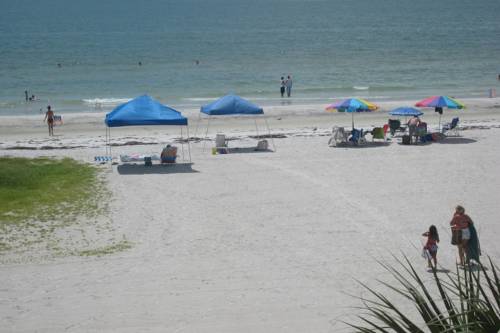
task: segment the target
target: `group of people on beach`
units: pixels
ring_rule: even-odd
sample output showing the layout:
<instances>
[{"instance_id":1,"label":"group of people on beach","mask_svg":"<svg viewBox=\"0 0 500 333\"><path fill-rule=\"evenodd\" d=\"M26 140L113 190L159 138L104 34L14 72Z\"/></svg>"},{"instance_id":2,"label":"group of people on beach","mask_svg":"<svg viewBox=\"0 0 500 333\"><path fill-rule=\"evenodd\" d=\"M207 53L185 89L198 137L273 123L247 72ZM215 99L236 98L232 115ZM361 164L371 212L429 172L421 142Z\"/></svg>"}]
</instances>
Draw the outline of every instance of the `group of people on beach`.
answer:
<instances>
[{"instance_id":1,"label":"group of people on beach","mask_svg":"<svg viewBox=\"0 0 500 333\"><path fill-rule=\"evenodd\" d=\"M283 75L281 78L280 87L281 98L282 96L283 98L286 90L287 97L291 97L291 92L293 83L292 79L290 75L288 75L286 80Z\"/></svg>"},{"instance_id":2,"label":"group of people on beach","mask_svg":"<svg viewBox=\"0 0 500 333\"><path fill-rule=\"evenodd\" d=\"M465 212L464 206L457 205L455 209L452 219L450 222L452 233L451 245L457 245L459 257L459 265L464 268L466 264L471 264L471 259L479 263L480 247L476 229L472 220ZM423 250L424 257L426 257L428 261L428 267L432 269L432 261L436 269L437 267L437 255L439 239L439 235L435 225L431 225L428 231L425 232L421 235L428 238Z\"/></svg>"}]
</instances>

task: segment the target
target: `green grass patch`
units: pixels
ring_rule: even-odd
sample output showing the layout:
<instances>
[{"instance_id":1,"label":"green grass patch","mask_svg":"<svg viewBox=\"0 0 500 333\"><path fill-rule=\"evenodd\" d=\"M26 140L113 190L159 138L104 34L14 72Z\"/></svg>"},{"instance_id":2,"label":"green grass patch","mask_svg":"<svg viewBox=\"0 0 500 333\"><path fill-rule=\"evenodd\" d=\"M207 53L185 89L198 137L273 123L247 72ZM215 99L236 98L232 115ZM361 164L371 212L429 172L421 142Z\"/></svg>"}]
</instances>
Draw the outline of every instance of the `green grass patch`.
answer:
<instances>
[{"instance_id":1,"label":"green grass patch","mask_svg":"<svg viewBox=\"0 0 500 333\"><path fill-rule=\"evenodd\" d=\"M4 229L6 225L14 223L27 223L32 220L44 221L55 219L61 216L78 214L82 212L91 211L96 208L96 203L93 197L99 182L97 175L98 170L91 165L80 163L72 159L66 158L62 159L38 158L33 159L12 157L0 157L0 228Z\"/></svg>"},{"instance_id":2,"label":"green grass patch","mask_svg":"<svg viewBox=\"0 0 500 333\"><path fill-rule=\"evenodd\" d=\"M10 261L13 255L20 258L45 257L71 255L101 255L115 252L121 249L126 249L128 242L116 241L111 221L107 216L109 195L103 173L100 168L68 158L61 159L42 157L33 159L12 157L0 157L0 255L10 253ZM96 244L96 250L80 253L79 248L85 247L89 244Z\"/></svg>"}]
</instances>

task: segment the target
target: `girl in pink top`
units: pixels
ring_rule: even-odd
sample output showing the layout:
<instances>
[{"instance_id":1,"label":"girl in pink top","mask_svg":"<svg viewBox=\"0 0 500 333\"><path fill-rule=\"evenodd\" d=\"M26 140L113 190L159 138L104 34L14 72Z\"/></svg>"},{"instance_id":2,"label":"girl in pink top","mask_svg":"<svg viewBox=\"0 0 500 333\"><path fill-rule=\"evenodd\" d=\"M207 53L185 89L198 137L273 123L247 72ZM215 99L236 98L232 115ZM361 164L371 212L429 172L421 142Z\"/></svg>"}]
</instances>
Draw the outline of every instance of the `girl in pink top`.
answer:
<instances>
[{"instance_id":1,"label":"girl in pink top","mask_svg":"<svg viewBox=\"0 0 500 333\"><path fill-rule=\"evenodd\" d=\"M439 237L437 229L434 225L431 225L428 231L422 234L422 236L427 237L427 241L424 247L424 251L428 252L427 253L428 265L429 268L432 268L431 261L431 257L434 263L434 267L437 267L437 253L438 247L437 243L439 243Z\"/></svg>"}]
</instances>

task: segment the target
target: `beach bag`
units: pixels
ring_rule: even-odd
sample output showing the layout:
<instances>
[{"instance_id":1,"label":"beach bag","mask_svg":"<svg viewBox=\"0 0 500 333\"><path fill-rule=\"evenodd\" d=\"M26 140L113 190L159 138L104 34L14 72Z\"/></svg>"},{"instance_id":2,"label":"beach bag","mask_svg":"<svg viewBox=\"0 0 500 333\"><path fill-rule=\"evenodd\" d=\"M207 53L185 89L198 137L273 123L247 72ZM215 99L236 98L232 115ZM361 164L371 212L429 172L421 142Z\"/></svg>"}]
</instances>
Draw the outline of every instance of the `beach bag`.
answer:
<instances>
[{"instance_id":1,"label":"beach bag","mask_svg":"<svg viewBox=\"0 0 500 333\"><path fill-rule=\"evenodd\" d=\"M452 230L452 234L451 243L453 245L457 245L461 243L462 239L462 234L461 230Z\"/></svg>"},{"instance_id":2,"label":"beach bag","mask_svg":"<svg viewBox=\"0 0 500 333\"><path fill-rule=\"evenodd\" d=\"M404 135L402 138L402 144L405 145L410 145L411 141L410 136L408 135Z\"/></svg>"}]
</instances>

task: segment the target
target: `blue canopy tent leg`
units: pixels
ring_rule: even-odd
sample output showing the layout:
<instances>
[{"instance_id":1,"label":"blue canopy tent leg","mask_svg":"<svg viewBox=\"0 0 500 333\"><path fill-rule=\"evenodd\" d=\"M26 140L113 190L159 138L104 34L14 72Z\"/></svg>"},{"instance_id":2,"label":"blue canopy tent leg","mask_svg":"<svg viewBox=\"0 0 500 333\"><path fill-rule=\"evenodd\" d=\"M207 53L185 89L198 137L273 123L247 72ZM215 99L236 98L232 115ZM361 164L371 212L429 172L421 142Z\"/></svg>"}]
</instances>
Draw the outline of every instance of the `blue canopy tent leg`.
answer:
<instances>
[{"instance_id":1,"label":"blue canopy tent leg","mask_svg":"<svg viewBox=\"0 0 500 333\"><path fill-rule=\"evenodd\" d=\"M268 134L271 140L273 147L273 151L276 152L276 149L273 136L272 137L270 129L268 123L268 122L266 118L264 118L265 123L267 128Z\"/></svg>"},{"instance_id":2,"label":"blue canopy tent leg","mask_svg":"<svg viewBox=\"0 0 500 333\"><path fill-rule=\"evenodd\" d=\"M106 150L105 154L106 158L106 162L110 161L109 162L111 167L112 163L111 141L110 133L111 135L111 129L108 127L106 127Z\"/></svg>"},{"instance_id":3,"label":"blue canopy tent leg","mask_svg":"<svg viewBox=\"0 0 500 333\"><path fill-rule=\"evenodd\" d=\"M208 134L210 123L210 118L212 117L208 116L207 121L207 127L205 132L205 136L203 142L202 151L205 152L205 145L206 141L208 138Z\"/></svg>"},{"instance_id":4,"label":"blue canopy tent leg","mask_svg":"<svg viewBox=\"0 0 500 333\"><path fill-rule=\"evenodd\" d=\"M201 120L201 113L197 114L199 115L196 125L195 131L194 133L194 137L196 137L198 129L199 124Z\"/></svg>"},{"instance_id":5,"label":"blue canopy tent leg","mask_svg":"<svg viewBox=\"0 0 500 333\"><path fill-rule=\"evenodd\" d=\"M257 124L257 118L254 119L255 123L256 132L257 140L261 139L260 138L259 132Z\"/></svg>"},{"instance_id":6,"label":"blue canopy tent leg","mask_svg":"<svg viewBox=\"0 0 500 333\"><path fill-rule=\"evenodd\" d=\"M187 137L188 148L189 162L190 163L192 162L191 157L190 143L189 130L189 126L186 125Z\"/></svg>"},{"instance_id":7,"label":"blue canopy tent leg","mask_svg":"<svg viewBox=\"0 0 500 333\"><path fill-rule=\"evenodd\" d=\"M186 161L184 147L183 127L184 126L181 126L181 143L182 159L184 163ZM188 151L189 163L191 163L191 154L190 147L189 132L189 128L186 124L187 140L187 145Z\"/></svg>"},{"instance_id":8,"label":"blue canopy tent leg","mask_svg":"<svg viewBox=\"0 0 500 333\"><path fill-rule=\"evenodd\" d=\"M183 133L183 129L182 125L180 129L181 131L181 146L182 156L182 160L185 161L184 146Z\"/></svg>"}]
</instances>

